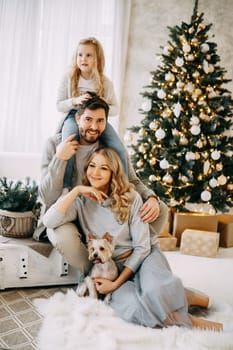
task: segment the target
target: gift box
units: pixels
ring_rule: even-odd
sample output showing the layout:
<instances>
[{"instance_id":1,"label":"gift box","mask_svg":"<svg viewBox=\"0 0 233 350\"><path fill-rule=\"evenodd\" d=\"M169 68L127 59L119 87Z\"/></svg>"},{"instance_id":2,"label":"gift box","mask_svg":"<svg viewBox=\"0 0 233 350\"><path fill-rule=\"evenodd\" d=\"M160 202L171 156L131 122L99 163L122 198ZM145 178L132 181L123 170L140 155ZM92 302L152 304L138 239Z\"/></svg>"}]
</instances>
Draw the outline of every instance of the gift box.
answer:
<instances>
[{"instance_id":1,"label":"gift box","mask_svg":"<svg viewBox=\"0 0 233 350\"><path fill-rule=\"evenodd\" d=\"M223 247L227 248L229 247L233 247L233 215L227 214L223 214L221 215L217 215L218 221L218 231L220 234L220 246Z\"/></svg>"},{"instance_id":2,"label":"gift box","mask_svg":"<svg viewBox=\"0 0 233 350\"><path fill-rule=\"evenodd\" d=\"M191 229L208 231L217 232L218 220L216 215L211 215L206 213L202 213L192 212L184 213L176 212L175 214L174 212L173 229L172 233L176 238L177 236L177 245L180 245L181 237L182 234L185 229Z\"/></svg>"},{"instance_id":3,"label":"gift box","mask_svg":"<svg viewBox=\"0 0 233 350\"><path fill-rule=\"evenodd\" d=\"M201 256L206 257L216 257L218 251L219 245L219 240L220 234L217 232L199 230L187 229L182 233L180 249L181 253L189 255Z\"/></svg>"},{"instance_id":4,"label":"gift box","mask_svg":"<svg viewBox=\"0 0 233 350\"><path fill-rule=\"evenodd\" d=\"M171 251L176 250L177 238L168 233L169 234L167 234L163 236L161 235L157 238L159 239L160 249L163 251Z\"/></svg>"}]
</instances>

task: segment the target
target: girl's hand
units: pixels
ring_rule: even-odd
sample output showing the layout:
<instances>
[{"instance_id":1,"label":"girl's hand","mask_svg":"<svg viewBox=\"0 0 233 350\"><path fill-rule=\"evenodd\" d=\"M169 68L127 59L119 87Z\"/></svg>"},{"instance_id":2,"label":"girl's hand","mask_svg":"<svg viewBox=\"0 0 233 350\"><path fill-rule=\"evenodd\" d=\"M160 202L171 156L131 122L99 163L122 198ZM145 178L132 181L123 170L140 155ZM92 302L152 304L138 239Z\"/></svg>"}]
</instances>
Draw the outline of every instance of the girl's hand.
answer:
<instances>
[{"instance_id":1,"label":"girl's hand","mask_svg":"<svg viewBox=\"0 0 233 350\"><path fill-rule=\"evenodd\" d=\"M108 198L108 196L103 192L98 190L93 187L89 186L78 186L78 194L83 196L93 201L98 201L100 205L101 204L102 204L104 199Z\"/></svg>"},{"instance_id":2,"label":"girl's hand","mask_svg":"<svg viewBox=\"0 0 233 350\"><path fill-rule=\"evenodd\" d=\"M75 106L79 105L83 103L92 97L89 93L85 93L83 94L78 97L74 97L72 100L73 107L74 106Z\"/></svg>"},{"instance_id":3,"label":"girl's hand","mask_svg":"<svg viewBox=\"0 0 233 350\"><path fill-rule=\"evenodd\" d=\"M93 280L95 284L96 288L97 291L101 294L107 294L112 292L116 289L117 289L115 284L114 281L109 280L104 278L94 278Z\"/></svg>"}]
</instances>

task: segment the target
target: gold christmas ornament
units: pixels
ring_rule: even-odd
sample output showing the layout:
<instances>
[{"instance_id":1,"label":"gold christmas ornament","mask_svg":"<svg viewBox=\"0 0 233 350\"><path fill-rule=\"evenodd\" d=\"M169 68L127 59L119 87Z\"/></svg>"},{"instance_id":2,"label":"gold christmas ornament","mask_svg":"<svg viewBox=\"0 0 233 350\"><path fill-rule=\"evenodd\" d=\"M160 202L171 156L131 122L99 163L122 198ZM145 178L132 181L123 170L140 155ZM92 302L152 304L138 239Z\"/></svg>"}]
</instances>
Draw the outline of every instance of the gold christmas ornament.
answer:
<instances>
[{"instance_id":1,"label":"gold christmas ornament","mask_svg":"<svg viewBox=\"0 0 233 350\"><path fill-rule=\"evenodd\" d=\"M151 166L154 166L156 163L156 159L154 157L150 159L149 162Z\"/></svg>"},{"instance_id":2,"label":"gold christmas ornament","mask_svg":"<svg viewBox=\"0 0 233 350\"><path fill-rule=\"evenodd\" d=\"M218 171L222 171L223 167L222 163L217 163L216 166L216 170Z\"/></svg>"},{"instance_id":3,"label":"gold christmas ornament","mask_svg":"<svg viewBox=\"0 0 233 350\"><path fill-rule=\"evenodd\" d=\"M219 185L225 185L227 183L227 179L224 175L220 175L217 180Z\"/></svg>"},{"instance_id":4,"label":"gold christmas ornament","mask_svg":"<svg viewBox=\"0 0 233 350\"><path fill-rule=\"evenodd\" d=\"M226 190L233 191L233 183L228 183L226 188L228 189Z\"/></svg>"}]
</instances>

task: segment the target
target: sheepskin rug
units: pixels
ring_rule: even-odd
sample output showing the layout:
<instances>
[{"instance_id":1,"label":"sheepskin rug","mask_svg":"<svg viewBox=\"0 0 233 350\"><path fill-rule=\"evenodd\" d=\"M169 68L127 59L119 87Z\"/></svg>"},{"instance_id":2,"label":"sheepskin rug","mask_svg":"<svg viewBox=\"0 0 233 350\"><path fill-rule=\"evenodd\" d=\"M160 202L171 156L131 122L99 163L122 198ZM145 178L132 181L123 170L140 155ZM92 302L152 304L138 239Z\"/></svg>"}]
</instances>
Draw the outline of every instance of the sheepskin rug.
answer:
<instances>
[{"instance_id":1,"label":"sheepskin rug","mask_svg":"<svg viewBox=\"0 0 233 350\"><path fill-rule=\"evenodd\" d=\"M37 309L44 317L44 320L38 336L38 350L128 350L204 350L208 349L215 350L233 350L233 333L228 333L198 330L192 330L176 327L172 327L165 329L152 329L127 323L115 316L113 310L102 302L87 297L83 298L78 297L72 288L65 294L58 292L48 299L36 299L34 302ZM228 321L233 322L233 311L232 307L226 304L216 303L209 314L207 318L216 321Z\"/></svg>"}]
</instances>

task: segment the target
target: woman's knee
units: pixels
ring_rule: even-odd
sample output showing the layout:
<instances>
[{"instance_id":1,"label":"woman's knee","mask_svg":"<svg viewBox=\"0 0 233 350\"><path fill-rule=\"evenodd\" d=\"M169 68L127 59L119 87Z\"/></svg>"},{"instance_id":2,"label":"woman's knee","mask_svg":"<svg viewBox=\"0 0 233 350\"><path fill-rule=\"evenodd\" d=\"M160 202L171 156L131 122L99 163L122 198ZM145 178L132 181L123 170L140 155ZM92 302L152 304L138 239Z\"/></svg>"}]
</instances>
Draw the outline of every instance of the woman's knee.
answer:
<instances>
[{"instance_id":1,"label":"woman's knee","mask_svg":"<svg viewBox=\"0 0 233 350\"><path fill-rule=\"evenodd\" d=\"M72 266L80 270L80 272L84 273L88 272L90 267L90 263L88 260L88 253L86 247L82 241L79 233L76 226L72 223L67 223L60 226L55 229L47 229L47 234L49 239L52 244L65 258L68 263Z\"/></svg>"}]
</instances>

